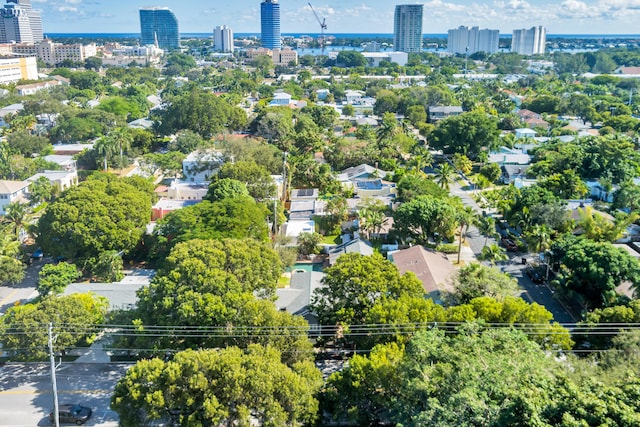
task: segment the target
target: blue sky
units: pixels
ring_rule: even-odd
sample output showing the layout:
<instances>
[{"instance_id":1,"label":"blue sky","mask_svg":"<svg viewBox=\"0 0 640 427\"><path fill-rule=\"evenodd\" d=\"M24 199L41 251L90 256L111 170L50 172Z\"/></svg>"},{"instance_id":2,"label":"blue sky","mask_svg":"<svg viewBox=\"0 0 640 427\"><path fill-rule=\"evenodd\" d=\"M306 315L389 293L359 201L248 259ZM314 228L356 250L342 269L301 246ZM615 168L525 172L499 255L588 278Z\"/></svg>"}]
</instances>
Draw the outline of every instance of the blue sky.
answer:
<instances>
[{"instance_id":1,"label":"blue sky","mask_svg":"<svg viewBox=\"0 0 640 427\"><path fill-rule=\"evenodd\" d=\"M447 29L465 25L496 29L505 34L516 28L544 25L550 34L640 34L640 0L430 0L424 2L404 1L403 4L424 3L423 33L444 33ZM145 6L168 6L174 11L180 23L180 32L211 32L215 25L228 25L236 32L260 32L259 13L260 0L143 0L31 0L34 7L42 10L45 33L109 32L139 32L138 8ZM393 29L393 9L396 2L389 0L313 0L312 4L318 13L327 19L328 33L391 33ZM283 33L318 33L319 28L305 0L281 0L281 28Z\"/></svg>"}]
</instances>

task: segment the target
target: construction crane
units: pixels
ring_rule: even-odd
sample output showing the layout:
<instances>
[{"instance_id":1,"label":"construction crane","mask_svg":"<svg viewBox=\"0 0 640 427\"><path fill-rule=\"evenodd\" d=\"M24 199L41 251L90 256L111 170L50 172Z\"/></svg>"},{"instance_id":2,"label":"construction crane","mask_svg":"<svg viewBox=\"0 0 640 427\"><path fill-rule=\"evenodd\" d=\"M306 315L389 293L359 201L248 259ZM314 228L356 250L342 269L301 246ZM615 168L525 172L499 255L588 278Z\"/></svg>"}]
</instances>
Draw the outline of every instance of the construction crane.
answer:
<instances>
[{"instance_id":1,"label":"construction crane","mask_svg":"<svg viewBox=\"0 0 640 427\"><path fill-rule=\"evenodd\" d=\"M320 45L321 47L321 54L324 55L325 47L325 31L327 28L326 22L326 18L322 18L322 21L312 6L310 2L308 4L315 17L320 25L321 29Z\"/></svg>"}]
</instances>

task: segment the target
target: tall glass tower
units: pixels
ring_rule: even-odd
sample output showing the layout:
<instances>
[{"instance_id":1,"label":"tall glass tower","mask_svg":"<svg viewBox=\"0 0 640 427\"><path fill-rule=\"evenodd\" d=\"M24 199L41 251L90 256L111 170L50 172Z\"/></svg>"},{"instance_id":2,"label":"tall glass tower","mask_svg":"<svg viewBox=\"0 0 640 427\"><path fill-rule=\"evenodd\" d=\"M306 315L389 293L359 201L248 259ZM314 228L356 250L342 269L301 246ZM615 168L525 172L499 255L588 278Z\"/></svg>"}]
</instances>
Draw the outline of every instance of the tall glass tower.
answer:
<instances>
[{"instance_id":1,"label":"tall glass tower","mask_svg":"<svg viewBox=\"0 0 640 427\"><path fill-rule=\"evenodd\" d=\"M139 10L141 31L141 45L152 45L157 43L160 48L168 50L180 48L179 37L179 31L178 22L174 14L169 8L163 7L152 7L150 8L142 8Z\"/></svg>"},{"instance_id":2,"label":"tall glass tower","mask_svg":"<svg viewBox=\"0 0 640 427\"><path fill-rule=\"evenodd\" d=\"M270 49L281 49L280 17L280 6L277 0L264 0L261 4L261 41L262 47Z\"/></svg>"},{"instance_id":3,"label":"tall glass tower","mask_svg":"<svg viewBox=\"0 0 640 427\"><path fill-rule=\"evenodd\" d=\"M423 7L422 3L412 5L397 5L395 9L394 22L394 50L404 52L421 52L422 48L422 29Z\"/></svg>"}]
</instances>

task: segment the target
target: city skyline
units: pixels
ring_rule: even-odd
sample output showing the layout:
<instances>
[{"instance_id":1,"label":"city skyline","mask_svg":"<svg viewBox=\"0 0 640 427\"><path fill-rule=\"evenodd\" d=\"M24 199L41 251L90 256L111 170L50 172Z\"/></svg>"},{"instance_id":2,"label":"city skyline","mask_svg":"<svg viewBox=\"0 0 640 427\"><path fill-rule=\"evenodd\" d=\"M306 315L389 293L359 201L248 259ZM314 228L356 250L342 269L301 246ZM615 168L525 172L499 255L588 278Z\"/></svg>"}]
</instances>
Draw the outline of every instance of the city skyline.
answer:
<instances>
[{"instance_id":1,"label":"city skyline","mask_svg":"<svg viewBox=\"0 0 640 427\"><path fill-rule=\"evenodd\" d=\"M395 5L400 4L424 4L423 33L447 34L448 29L462 25L486 27L499 29L501 34L510 34L513 29L542 25L548 29L549 34L639 34L637 23L640 18L640 8L637 0L566 0L559 2L543 0L539 1L511 0L433 0L422 2L378 0L325 0L312 3L319 15L326 18L328 28L327 33L393 33L393 20ZM240 0L236 2L214 3L204 0L183 0L178 7L175 2L168 1L92 0L32 0L33 8L41 10L45 33L135 33L139 31L138 8L153 6L173 7L183 33L211 33L214 26L227 25L233 28L236 33L260 33L260 0ZM318 24L305 0L281 0L281 33L319 33Z\"/></svg>"}]
</instances>

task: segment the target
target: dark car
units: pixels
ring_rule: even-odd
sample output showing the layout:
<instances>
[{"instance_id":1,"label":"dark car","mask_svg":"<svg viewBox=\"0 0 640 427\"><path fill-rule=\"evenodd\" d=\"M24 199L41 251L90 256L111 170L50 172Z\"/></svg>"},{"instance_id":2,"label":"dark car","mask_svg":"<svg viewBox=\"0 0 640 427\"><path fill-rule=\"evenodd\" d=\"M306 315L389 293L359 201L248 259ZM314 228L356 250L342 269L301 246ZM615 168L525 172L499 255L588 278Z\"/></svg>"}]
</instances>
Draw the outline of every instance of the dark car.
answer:
<instances>
[{"instance_id":1,"label":"dark car","mask_svg":"<svg viewBox=\"0 0 640 427\"><path fill-rule=\"evenodd\" d=\"M31 257L36 260L40 260L42 259L44 255L43 252L41 248L37 248L34 252Z\"/></svg>"},{"instance_id":2,"label":"dark car","mask_svg":"<svg viewBox=\"0 0 640 427\"><path fill-rule=\"evenodd\" d=\"M504 236L501 240L502 245L508 250L506 251L514 252L518 250L518 247L516 243L512 240Z\"/></svg>"},{"instance_id":3,"label":"dark car","mask_svg":"<svg viewBox=\"0 0 640 427\"><path fill-rule=\"evenodd\" d=\"M75 404L65 404L63 405L59 405L59 411L58 409L59 419L60 423L73 423L79 425L86 423L91 416L92 412L91 408ZM54 413L52 412L49 416L52 421L54 420Z\"/></svg>"},{"instance_id":4,"label":"dark car","mask_svg":"<svg viewBox=\"0 0 640 427\"><path fill-rule=\"evenodd\" d=\"M532 282L537 283L542 283L543 279L542 275L538 272L538 270L531 266L528 266L525 271L526 275L530 278Z\"/></svg>"}]
</instances>

